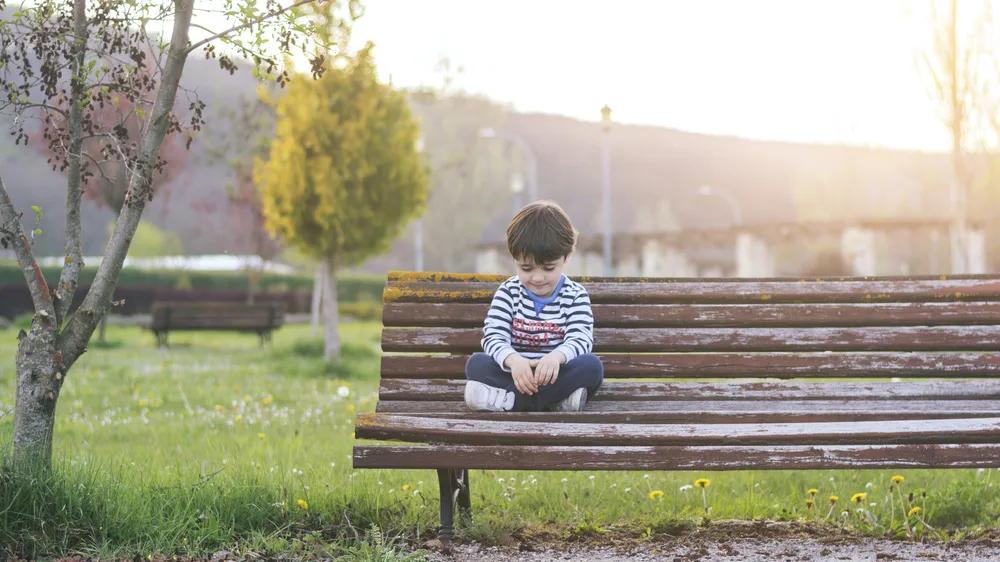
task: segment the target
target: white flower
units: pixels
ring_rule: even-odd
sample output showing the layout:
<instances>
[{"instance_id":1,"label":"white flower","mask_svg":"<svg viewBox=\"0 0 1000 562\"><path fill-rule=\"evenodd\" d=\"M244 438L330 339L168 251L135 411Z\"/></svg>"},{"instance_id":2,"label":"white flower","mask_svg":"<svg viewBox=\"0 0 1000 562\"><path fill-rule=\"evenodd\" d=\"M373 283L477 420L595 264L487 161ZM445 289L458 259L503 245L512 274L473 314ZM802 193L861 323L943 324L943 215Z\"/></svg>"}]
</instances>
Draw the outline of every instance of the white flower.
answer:
<instances>
[{"instance_id":1,"label":"white flower","mask_svg":"<svg viewBox=\"0 0 1000 562\"><path fill-rule=\"evenodd\" d=\"M681 492L686 492L692 489L693 489L693 485L688 484L680 487L679 490Z\"/></svg>"},{"instance_id":2,"label":"white flower","mask_svg":"<svg viewBox=\"0 0 1000 562\"><path fill-rule=\"evenodd\" d=\"M343 385L338 387L337 392L338 396L339 396L343 398L349 396L350 392L350 391L349 387Z\"/></svg>"},{"instance_id":3,"label":"white flower","mask_svg":"<svg viewBox=\"0 0 1000 562\"><path fill-rule=\"evenodd\" d=\"M866 490L867 489L871 489L873 487L873 483L871 482L867 482L865 485Z\"/></svg>"},{"instance_id":4,"label":"white flower","mask_svg":"<svg viewBox=\"0 0 1000 562\"><path fill-rule=\"evenodd\" d=\"M650 477L650 475L648 474L643 474L643 478L645 479L649 479Z\"/></svg>"},{"instance_id":5,"label":"white flower","mask_svg":"<svg viewBox=\"0 0 1000 562\"><path fill-rule=\"evenodd\" d=\"M624 492L627 493L628 493L632 490L631 489L630 487L626 487L625 489L624 487Z\"/></svg>"},{"instance_id":6,"label":"white flower","mask_svg":"<svg viewBox=\"0 0 1000 562\"><path fill-rule=\"evenodd\" d=\"M561 479L562 484L563 483L567 483L568 482L568 478L565 477Z\"/></svg>"},{"instance_id":7,"label":"white flower","mask_svg":"<svg viewBox=\"0 0 1000 562\"><path fill-rule=\"evenodd\" d=\"M593 475L589 475L588 478L589 480L593 481L595 478L595 476Z\"/></svg>"}]
</instances>

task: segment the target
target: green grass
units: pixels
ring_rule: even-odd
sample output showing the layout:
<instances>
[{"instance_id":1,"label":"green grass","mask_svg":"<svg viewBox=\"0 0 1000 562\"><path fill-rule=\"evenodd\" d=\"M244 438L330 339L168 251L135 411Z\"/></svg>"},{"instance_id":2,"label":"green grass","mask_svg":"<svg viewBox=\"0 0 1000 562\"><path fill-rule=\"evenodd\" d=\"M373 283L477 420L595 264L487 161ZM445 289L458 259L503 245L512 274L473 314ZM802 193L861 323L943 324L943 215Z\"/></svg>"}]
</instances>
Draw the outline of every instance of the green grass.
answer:
<instances>
[{"instance_id":1,"label":"green grass","mask_svg":"<svg viewBox=\"0 0 1000 562\"><path fill-rule=\"evenodd\" d=\"M92 348L71 371L59 401L53 474L28 480L0 471L0 545L10 545L5 553L27 557L78 553L110 558L168 554L206 555L224 549L238 553L343 555L353 559L404 560L389 537L418 541L432 537L438 514L436 477L433 471L354 471L350 464L354 414L374 409L377 389L379 325L373 322L343 324L344 354L339 362L328 365L321 360L322 343L305 326L289 325L275 333L273 346L258 347L256 336L225 333L173 333L170 349L156 349L152 335L134 327L108 327L108 345ZM889 479L892 474L904 474L904 503L910 490L925 522L936 529L969 531L997 527L1000 520L1000 473L996 470L747 471L709 474L697 472L551 472L472 471L474 522L460 530L465 538L501 544L517 533L544 528L566 538L599 536L613 530L647 537L704 519L702 491L689 485L698 477L712 479L706 490L711 519L823 520L829 510L828 495L840 496L829 521L878 535L905 536L899 500ZM0 443L9 443L12 421L16 332L0 329ZM813 510L806 507L808 488L819 489ZM863 504L848 504L855 492L868 492ZM915 515L909 522L919 533L927 530Z\"/></svg>"}]
</instances>

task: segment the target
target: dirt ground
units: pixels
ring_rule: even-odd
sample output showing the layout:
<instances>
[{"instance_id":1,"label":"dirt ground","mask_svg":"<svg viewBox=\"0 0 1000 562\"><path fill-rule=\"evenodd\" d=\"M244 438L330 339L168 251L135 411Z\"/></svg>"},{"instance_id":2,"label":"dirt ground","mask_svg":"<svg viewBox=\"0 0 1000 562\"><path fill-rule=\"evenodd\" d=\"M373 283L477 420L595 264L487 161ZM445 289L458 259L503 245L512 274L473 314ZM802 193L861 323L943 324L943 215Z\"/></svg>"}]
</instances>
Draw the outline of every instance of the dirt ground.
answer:
<instances>
[{"instance_id":1,"label":"dirt ground","mask_svg":"<svg viewBox=\"0 0 1000 562\"><path fill-rule=\"evenodd\" d=\"M456 544L450 554L433 552L429 559L435 562L535 562L571 560L585 562L665 561L670 562L760 562L765 561L800 562L1000 562L1000 538L992 537L951 542L920 542L869 538L808 526L760 521L756 522L718 522L706 527L687 529L674 534L656 534L644 539L607 536L589 537L568 540L546 541L546 537L522 537L508 545L484 547L477 544Z\"/></svg>"}]
</instances>

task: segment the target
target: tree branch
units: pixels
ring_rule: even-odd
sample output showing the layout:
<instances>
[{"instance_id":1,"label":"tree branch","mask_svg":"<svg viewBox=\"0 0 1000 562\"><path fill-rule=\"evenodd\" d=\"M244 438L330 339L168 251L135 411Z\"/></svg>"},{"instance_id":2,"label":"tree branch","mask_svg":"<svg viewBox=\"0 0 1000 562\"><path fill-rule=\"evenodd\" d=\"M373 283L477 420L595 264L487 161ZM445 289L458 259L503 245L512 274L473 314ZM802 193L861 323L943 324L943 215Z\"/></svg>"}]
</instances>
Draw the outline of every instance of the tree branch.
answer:
<instances>
[{"instance_id":1,"label":"tree branch","mask_svg":"<svg viewBox=\"0 0 1000 562\"><path fill-rule=\"evenodd\" d=\"M9 242L14 251L28 287L36 313L49 316L55 322L55 310L48 286L41 269L34 258L29 240L24 233L19 214L14 207L1 177L0 180L0 238Z\"/></svg>"},{"instance_id":2,"label":"tree branch","mask_svg":"<svg viewBox=\"0 0 1000 562\"><path fill-rule=\"evenodd\" d=\"M169 124L169 116L173 107L180 79L188 53L188 34L194 0L174 0L176 15L174 22L169 51L162 78L158 87L151 117L151 125L143 135L139 166L131 173L125 201L105 250L93 284L76 312L67 323L59 338L59 346L63 354L64 363L68 369L84 351L94 330L111 305L111 301L128 249L138 227L145 205L152 193L151 177L153 165L156 161Z\"/></svg>"},{"instance_id":3,"label":"tree branch","mask_svg":"<svg viewBox=\"0 0 1000 562\"><path fill-rule=\"evenodd\" d=\"M61 322L70 309L77 287L80 273L83 267L82 246L81 203L83 189L81 176L82 124L84 108L79 102L85 89L86 70L84 64L88 37L86 7L86 0L74 0L73 12L74 28L73 59L71 81L71 100L68 127L69 138L66 211L66 236L64 250L65 255L63 268L55 291L56 301L57 325Z\"/></svg>"},{"instance_id":4,"label":"tree branch","mask_svg":"<svg viewBox=\"0 0 1000 562\"><path fill-rule=\"evenodd\" d=\"M265 13L254 19L240 24L201 40L191 45L187 50L188 53L193 52L204 45L235 32L248 28L301 6L317 1L315 0L300 0L282 9Z\"/></svg>"}]
</instances>

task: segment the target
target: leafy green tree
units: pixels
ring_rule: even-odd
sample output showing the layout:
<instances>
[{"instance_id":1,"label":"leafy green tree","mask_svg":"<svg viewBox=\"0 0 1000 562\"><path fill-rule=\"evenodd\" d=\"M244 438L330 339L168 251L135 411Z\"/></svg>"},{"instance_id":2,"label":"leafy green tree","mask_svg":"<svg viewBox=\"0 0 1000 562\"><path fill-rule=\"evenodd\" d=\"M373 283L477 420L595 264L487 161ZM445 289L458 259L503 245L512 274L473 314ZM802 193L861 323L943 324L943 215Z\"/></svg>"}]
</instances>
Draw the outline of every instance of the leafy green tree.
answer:
<instances>
[{"instance_id":1,"label":"leafy green tree","mask_svg":"<svg viewBox=\"0 0 1000 562\"><path fill-rule=\"evenodd\" d=\"M175 256L183 254L183 245L178 235L165 231L148 222L141 222L138 227L131 243L128 255L132 257L145 258L168 256ZM109 236L113 229L113 224L109 224Z\"/></svg>"},{"instance_id":2,"label":"leafy green tree","mask_svg":"<svg viewBox=\"0 0 1000 562\"><path fill-rule=\"evenodd\" d=\"M329 360L340 353L336 296L336 270L358 264L370 256L386 250L410 219L419 214L425 204L427 175L416 145L420 133L403 94L377 80L370 44L353 57L342 56L331 62L319 80L293 80L285 96L274 102L277 113L276 135L266 162L259 159L255 168L255 182L261 190L264 214L270 232L322 262L325 273L322 310L325 326L324 356Z\"/></svg>"}]
</instances>

